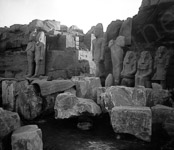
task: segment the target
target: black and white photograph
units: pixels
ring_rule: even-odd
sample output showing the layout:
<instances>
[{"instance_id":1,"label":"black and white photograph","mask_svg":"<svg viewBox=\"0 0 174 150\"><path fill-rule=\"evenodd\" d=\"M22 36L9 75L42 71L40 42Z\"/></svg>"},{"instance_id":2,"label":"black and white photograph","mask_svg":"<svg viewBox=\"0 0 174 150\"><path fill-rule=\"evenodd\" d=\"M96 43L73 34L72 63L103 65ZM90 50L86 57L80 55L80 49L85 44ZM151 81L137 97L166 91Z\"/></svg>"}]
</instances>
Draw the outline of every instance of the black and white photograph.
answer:
<instances>
[{"instance_id":1,"label":"black and white photograph","mask_svg":"<svg viewBox=\"0 0 174 150\"><path fill-rule=\"evenodd\" d=\"M174 0L0 0L0 150L174 150Z\"/></svg>"}]
</instances>

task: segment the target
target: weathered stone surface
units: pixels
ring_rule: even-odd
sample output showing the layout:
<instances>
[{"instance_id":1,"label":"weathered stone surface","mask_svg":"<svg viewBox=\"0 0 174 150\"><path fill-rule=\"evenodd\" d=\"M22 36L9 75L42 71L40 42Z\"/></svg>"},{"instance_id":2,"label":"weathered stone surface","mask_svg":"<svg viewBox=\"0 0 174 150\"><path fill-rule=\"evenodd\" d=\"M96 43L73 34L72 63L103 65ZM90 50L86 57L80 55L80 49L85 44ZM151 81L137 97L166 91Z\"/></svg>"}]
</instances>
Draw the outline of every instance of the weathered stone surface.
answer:
<instances>
[{"instance_id":1,"label":"weathered stone surface","mask_svg":"<svg viewBox=\"0 0 174 150\"><path fill-rule=\"evenodd\" d=\"M6 136L10 133L16 129L20 127L21 124L19 115L17 113L5 110L4 111L1 107L0 110L0 139L1 139Z\"/></svg>"},{"instance_id":2,"label":"weathered stone surface","mask_svg":"<svg viewBox=\"0 0 174 150\"><path fill-rule=\"evenodd\" d=\"M16 106L15 111L19 113L21 117L25 118L23 119L31 120L37 117L41 114L42 110L42 104L43 102L41 97L39 97L37 92L36 91L36 87L35 89L34 85L24 85L22 89L19 92L17 97L16 98Z\"/></svg>"},{"instance_id":3,"label":"weathered stone surface","mask_svg":"<svg viewBox=\"0 0 174 150\"><path fill-rule=\"evenodd\" d=\"M135 86L144 86L146 88L151 88L151 83L152 67L152 57L150 52L148 51L142 51L140 55L140 57L138 61L137 70L136 74L135 75Z\"/></svg>"},{"instance_id":4,"label":"weathered stone surface","mask_svg":"<svg viewBox=\"0 0 174 150\"><path fill-rule=\"evenodd\" d=\"M140 7L140 10L148 7L154 5L158 5L162 3L162 4L166 3L173 2L173 0L142 0L142 3Z\"/></svg>"},{"instance_id":5,"label":"weathered stone surface","mask_svg":"<svg viewBox=\"0 0 174 150\"><path fill-rule=\"evenodd\" d=\"M155 90L162 90L163 89L161 85L157 83L152 83L152 89Z\"/></svg>"},{"instance_id":6,"label":"weathered stone surface","mask_svg":"<svg viewBox=\"0 0 174 150\"><path fill-rule=\"evenodd\" d=\"M113 86L114 83L114 79L112 74L109 74L106 79L105 82L105 87L108 87Z\"/></svg>"},{"instance_id":7,"label":"weathered stone surface","mask_svg":"<svg viewBox=\"0 0 174 150\"><path fill-rule=\"evenodd\" d=\"M3 106L6 110L15 111L16 99L16 97L21 89L24 89L22 88L28 85L28 81L24 80L26 81L10 80L5 80L3 81L2 82L2 104Z\"/></svg>"},{"instance_id":8,"label":"weathered stone surface","mask_svg":"<svg viewBox=\"0 0 174 150\"><path fill-rule=\"evenodd\" d=\"M102 97L105 93L107 88L105 87L100 87L98 88L97 89L97 103L100 107L102 111L102 112L106 112L104 101L102 98Z\"/></svg>"},{"instance_id":9,"label":"weathered stone surface","mask_svg":"<svg viewBox=\"0 0 174 150\"><path fill-rule=\"evenodd\" d=\"M62 93L57 96L54 108L55 112L55 118L58 119L63 119L78 116L80 116L87 113L88 114L94 116L101 114L101 110L100 108L93 100L81 98L77 98L74 94L68 93Z\"/></svg>"},{"instance_id":10,"label":"weathered stone surface","mask_svg":"<svg viewBox=\"0 0 174 150\"><path fill-rule=\"evenodd\" d=\"M74 82L73 82L70 80L56 80L48 81L45 79L42 80L39 79L35 80L30 84L39 86L40 90L42 96L45 96L59 92L64 92L64 91L69 89L75 86Z\"/></svg>"},{"instance_id":11,"label":"weathered stone surface","mask_svg":"<svg viewBox=\"0 0 174 150\"><path fill-rule=\"evenodd\" d=\"M79 122L77 125L78 128L82 130L87 130L91 129L93 125L89 122Z\"/></svg>"},{"instance_id":12,"label":"weathered stone surface","mask_svg":"<svg viewBox=\"0 0 174 150\"><path fill-rule=\"evenodd\" d=\"M128 18L123 22L119 32L119 36L120 35L125 37L125 45L131 45L131 39L132 25L132 18L128 17L130 18Z\"/></svg>"},{"instance_id":13,"label":"weathered stone surface","mask_svg":"<svg viewBox=\"0 0 174 150\"><path fill-rule=\"evenodd\" d=\"M174 137L174 119L172 114L172 117L171 117L167 119L166 120L164 124L164 128L166 132L167 132L169 136Z\"/></svg>"},{"instance_id":14,"label":"weathered stone surface","mask_svg":"<svg viewBox=\"0 0 174 150\"><path fill-rule=\"evenodd\" d=\"M174 22L172 17L174 13L173 8L174 1L172 0L150 0L151 2L148 0L142 0L144 1L148 1L148 3L143 6L148 6L146 7L141 7L145 9L141 9L138 14L133 17L132 33L133 41L135 41L135 43L142 42L140 43L145 43L148 45L152 44L153 43L158 46L172 44L173 42L173 35L172 37L173 26ZM152 7L151 3L152 2L154 2L154 4L158 1L157 5L153 5ZM140 50L141 47L136 47Z\"/></svg>"},{"instance_id":15,"label":"weathered stone surface","mask_svg":"<svg viewBox=\"0 0 174 150\"><path fill-rule=\"evenodd\" d=\"M60 25L60 30L62 31L66 31L67 33L68 27L65 25Z\"/></svg>"},{"instance_id":16,"label":"weathered stone surface","mask_svg":"<svg viewBox=\"0 0 174 150\"><path fill-rule=\"evenodd\" d=\"M53 41L50 43L54 43L56 42L52 42L56 40L57 40L58 45L61 45L61 38L58 38L61 36L56 36L61 33L59 32L60 28L60 22L53 20L46 20L42 21L42 20L35 19L27 25L13 24L15 25L10 26L10 28L4 28L4 30L1 30L0 33L0 46L2 51L15 49L16 50L24 50L27 44L29 39L29 35L31 31L33 31L36 27L37 29L39 28L46 32L48 35L48 37L55 35L56 35L54 39L52 38L51 38ZM47 45L50 45L49 41L50 41L50 38L48 38L48 42ZM65 46L66 48L66 40L65 40L64 40ZM65 38L64 38L63 34L61 37L62 37L64 39L66 39L66 35ZM66 32L65 30L62 32Z\"/></svg>"},{"instance_id":17,"label":"weathered stone surface","mask_svg":"<svg viewBox=\"0 0 174 150\"><path fill-rule=\"evenodd\" d=\"M152 114L150 108L146 107L136 107L124 106L120 106L118 107L114 107L111 112L111 123L115 133L126 133L131 134L142 140L150 142L152 133Z\"/></svg>"},{"instance_id":18,"label":"weathered stone surface","mask_svg":"<svg viewBox=\"0 0 174 150\"><path fill-rule=\"evenodd\" d=\"M68 92L75 95L76 97L76 91L74 87L71 88L66 90L65 89L64 93Z\"/></svg>"},{"instance_id":19,"label":"weathered stone surface","mask_svg":"<svg viewBox=\"0 0 174 150\"><path fill-rule=\"evenodd\" d=\"M147 102L146 106L150 107L154 106L158 104L166 105L170 105L168 106L172 105L170 92L168 90L158 89L154 90L156 89L147 88L145 89L146 93Z\"/></svg>"},{"instance_id":20,"label":"weathered stone surface","mask_svg":"<svg viewBox=\"0 0 174 150\"><path fill-rule=\"evenodd\" d=\"M42 110L43 110L42 114L48 115L54 112L54 106L56 99L56 98L58 94L59 93L55 93L53 94L49 94L51 95L44 96L43 101L43 106Z\"/></svg>"},{"instance_id":21,"label":"weathered stone surface","mask_svg":"<svg viewBox=\"0 0 174 150\"><path fill-rule=\"evenodd\" d=\"M121 79L121 73L123 66L123 57L124 53L123 48L125 45L125 37L123 36L118 36L115 41L111 40L110 42L109 40L109 48L111 49L111 53L112 67L113 67L112 69L114 80L114 85L120 85Z\"/></svg>"},{"instance_id":22,"label":"weathered stone surface","mask_svg":"<svg viewBox=\"0 0 174 150\"><path fill-rule=\"evenodd\" d=\"M11 145L12 143L12 150L43 150L42 133L43 132L39 129L37 125L26 125L28 126L24 126L19 128L15 131L13 133L11 138L12 142Z\"/></svg>"},{"instance_id":23,"label":"weathered stone surface","mask_svg":"<svg viewBox=\"0 0 174 150\"><path fill-rule=\"evenodd\" d=\"M74 76L76 77L72 77L72 81L76 84L77 96L77 97L86 98L92 99L95 100L97 99L97 88L100 87L101 87L101 83L100 78L96 77L88 77L78 76Z\"/></svg>"},{"instance_id":24,"label":"weathered stone surface","mask_svg":"<svg viewBox=\"0 0 174 150\"><path fill-rule=\"evenodd\" d=\"M88 60L81 59L83 60L79 60L79 67L78 68L80 73L83 74L88 73L89 75L90 71L91 68L89 67L91 67Z\"/></svg>"},{"instance_id":25,"label":"weathered stone surface","mask_svg":"<svg viewBox=\"0 0 174 150\"><path fill-rule=\"evenodd\" d=\"M152 113L152 123L155 124L162 124L162 125L166 122L164 121L171 119L169 118L173 118L174 120L174 108L169 107L162 105L158 105L151 107Z\"/></svg>"},{"instance_id":26,"label":"weathered stone surface","mask_svg":"<svg viewBox=\"0 0 174 150\"><path fill-rule=\"evenodd\" d=\"M109 42L109 41L113 39L113 40L117 40L116 39L119 34L120 29L122 25L123 21L119 20L115 20L117 21L112 21L108 26L106 31L105 38L107 45Z\"/></svg>"},{"instance_id":27,"label":"weathered stone surface","mask_svg":"<svg viewBox=\"0 0 174 150\"><path fill-rule=\"evenodd\" d=\"M168 69L170 57L171 54L168 49L164 46L160 46L160 48L159 46L156 52L156 56L155 54L153 69L154 67L155 72L152 78L150 79L153 80L155 82L160 83L160 84L164 90L165 88L166 90L166 74Z\"/></svg>"},{"instance_id":28,"label":"weathered stone surface","mask_svg":"<svg viewBox=\"0 0 174 150\"><path fill-rule=\"evenodd\" d=\"M47 53L47 60L46 71L47 73L59 70L65 70L71 66L74 66L74 68L77 68L78 64L78 52L75 50L71 50L59 51L53 50L55 51L51 51Z\"/></svg>"},{"instance_id":29,"label":"weathered stone surface","mask_svg":"<svg viewBox=\"0 0 174 150\"><path fill-rule=\"evenodd\" d=\"M122 77L121 85L127 86L130 87L134 87L135 79L135 74L137 70L137 67L136 54L134 51L127 51L125 56L124 58L123 65L123 69L121 73L121 79Z\"/></svg>"},{"instance_id":30,"label":"weathered stone surface","mask_svg":"<svg viewBox=\"0 0 174 150\"><path fill-rule=\"evenodd\" d=\"M5 72L3 76L1 77L12 78L16 78L21 79L25 74L26 76L27 70L27 57L25 52L14 52L12 53L7 53L3 55L0 56L1 58L0 67L1 65L0 71Z\"/></svg>"},{"instance_id":31,"label":"weathered stone surface","mask_svg":"<svg viewBox=\"0 0 174 150\"><path fill-rule=\"evenodd\" d=\"M70 26L72 27L69 27L68 31L69 33L73 33L75 35L82 35L83 34L83 30L74 25Z\"/></svg>"},{"instance_id":32,"label":"weathered stone surface","mask_svg":"<svg viewBox=\"0 0 174 150\"><path fill-rule=\"evenodd\" d=\"M28 27L31 32L34 28L40 28L45 31L48 32L51 30L60 30L60 22L53 20L45 20L43 21L38 19L34 19L36 20L32 20L29 24Z\"/></svg>"},{"instance_id":33,"label":"weathered stone surface","mask_svg":"<svg viewBox=\"0 0 174 150\"><path fill-rule=\"evenodd\" d=\"M5 80L7 81L2 81L2 103L3 107L7 110L13 111L14 110L15 100L15 93L16 95L15 91L15 87L16 81L9 81Z\"/></svg>"},{"instance_id":34,"label":"weathered stone surface","mask_svg":"<svg viewBox=\"0 0 174 150\"><path fill-rule=\"evenodd\" d=\"M127 87L123 86L112 86L108 88L107 88L105 93L102 93L100 97L100 99L98 99L98 101L100 104L104 104L104 106L107 111L111 111L113 107L118 106L146 106L146 94L145 89L140 87L136 88Z\"/></svg>"}]
</instances>

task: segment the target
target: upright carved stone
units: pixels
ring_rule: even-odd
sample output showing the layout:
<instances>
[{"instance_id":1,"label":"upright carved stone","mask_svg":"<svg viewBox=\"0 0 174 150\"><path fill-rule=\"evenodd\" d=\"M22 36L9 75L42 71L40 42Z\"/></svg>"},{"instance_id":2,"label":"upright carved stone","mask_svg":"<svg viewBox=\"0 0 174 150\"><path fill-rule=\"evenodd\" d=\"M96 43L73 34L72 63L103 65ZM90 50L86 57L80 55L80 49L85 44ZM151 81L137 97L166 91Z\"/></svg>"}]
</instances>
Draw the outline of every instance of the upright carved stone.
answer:
<instances>
[{"instance_id":1,"label":"upright carved stone","mask_svg":"<svg viewBox=\"0 0 174 150\"><path fill-rule=\"evenodd\" d=\"M138 62L137 73L136 71L135 80L135 86L145 86L143 87L150 88L151 86L151 82L150 77L152 73L152 57L149 51L144 51L142 52L141 53L140 58Z\"/></svg>"},{"instance_id":2,"label":"upright carved stone","mask_svg":"<svg viewBox=\"0 0 174 150\"><path fill-rule=\"evenodd\" d=\"M37 30L35 27L35 30L30 33L29 40L29 44L28 42L27 47L25 51L27 52L27 56L28 66L28 75L26 76L31 77L32 76L34 69L34 56L35 46L36 40Z\"/></svg>"},{"instance_id":3,"label":"upright carved stone","mask_svg":"<svg viewBox=\"0 0 174 150\"><path fill-rule=\"evenodd\" d=\"M42 31L38 33L36 38L35 53L35 62L36 64L34 77L36 77L40 75L44 75L45 73L45 53L46 45L45 47L46 41L46 37L44 32Z\"/></svg>"},{"instance_id":4,"label":"upright carved stone","mask_svg":"<svg viewBox=\"0 0 174 150\"><path fill-rule=\"evenodd\" d=\"M137 67L136 60L136 53L132 51L128 51L126 54L126 55L123 62L123 69L121 73L122 81L121 80L121 85L127 86L129 87L133 87L134 85L134 78L136 71Z\"/></svg>"},{"instance_id":5,"label":"upright carved stone","mask_svg":"<svg viewBox=\"0 0 174 150\"><path fill-rule=\"evenodd\" d=\"M104 71L103 53L103 46L104 42L103 33L103 25L100 23L96 25L94 33L95 33L95 35L96 39L93 40L92 45L92 56L94 61L96 65L96 71L95 76L98 77L103 75Z\"/></svg>"},{"instance_id":6,"label":"upright carved stone","mask_svg":"<svg viewBox=\"0 0 174 150\"><path fill-rule=\"evenodd\" d=\"M115 41L111 40L109 43L109 46L111 50L111 54L113 69L114 84L117 85L121 84L120 83L120 77L123 65L123 55L124 53L122 47L126 46L125 45L125 37L123 36L118 36L118 37Z\"/></svg>"},{"instance_id":7,"label":"upright carved stone","mask_svg":"<svg viewBox=\"0 0 174 150\"><path fill-rule=\"evenodd\" d=\"M163 88L167 87L166 86L166 71L168 67L169 63L169 57L167 49L165 46L160 46L156 52L155 60L154 63L154 67L155 73L153 77L152 78L153 81L160 83Z\"/></svg>"}]
</instances>

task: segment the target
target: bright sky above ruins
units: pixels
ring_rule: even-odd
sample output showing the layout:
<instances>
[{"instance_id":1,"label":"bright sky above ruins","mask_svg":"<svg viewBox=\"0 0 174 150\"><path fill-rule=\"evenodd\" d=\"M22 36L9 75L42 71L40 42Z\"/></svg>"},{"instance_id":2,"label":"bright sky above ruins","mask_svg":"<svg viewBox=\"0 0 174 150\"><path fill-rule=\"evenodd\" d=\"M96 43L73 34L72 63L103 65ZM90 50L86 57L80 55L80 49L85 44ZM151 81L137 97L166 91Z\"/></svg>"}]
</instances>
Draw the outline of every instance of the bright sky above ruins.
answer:
<instances>
[{"instance_id":1,"label":"bright sky above ruins","mask_svg":"<svg viewBox=\"0 0 174 150\"><path fill-rule=\"evenodd\" d=\"M75 25L82 29L86 33L90 28L98 23L102 23L105 31L110 22L117 19L126 19L127 17L131 17L137 14L139 8L142 0L0 0L0 27L7 26L8 27L14 24L27 24L33 20L36 19L44 20L48 19L53 20L60 21L62 25L67 25L69 28L71 25Z\"/></svg>"}]
</instances>

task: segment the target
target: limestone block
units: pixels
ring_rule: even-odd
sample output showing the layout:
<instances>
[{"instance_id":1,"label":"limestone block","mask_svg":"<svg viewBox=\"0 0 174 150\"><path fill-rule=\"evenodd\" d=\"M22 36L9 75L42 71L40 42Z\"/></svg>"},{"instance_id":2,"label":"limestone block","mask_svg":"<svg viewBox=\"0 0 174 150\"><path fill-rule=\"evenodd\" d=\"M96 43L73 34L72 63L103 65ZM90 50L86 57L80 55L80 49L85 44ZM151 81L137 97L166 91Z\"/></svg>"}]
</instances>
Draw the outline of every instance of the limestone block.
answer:
<instances>
[{"instance_id":1,"label":"limestone block","mask_svg":"<svg viewBox=\"0 0 174 150\"><path fill-rule=\"evenodd\" d=\"M88 77L78 76L74 76L76 77L72 77L72 81L76 84L77 96L77 97L86 98L92 99L96 101L97 99L97 88L100 87L101 87L101 83L100 78L96 77Z\"/></svg>"},{"instance_id":2,"label":"limestone block","mask_svg":"<svg viewBox=\"0 0 174 150\"><path fill-rule=\"evenodd\" d=\"M152 114L150 108L146 107L139 107L125 106L121 106L117 107L117 106L113 108L110 115L111 119L111 123L115 133L126 133L131 134L142 140L150 142L152 133Z\"/></svg>"},{"instance_id":3,"label":"limestone block","mask_svg":"<svg viewBox=\"0 0 174 150\"><path fill-rule=\"evenodd\" d=\"M58 118L61 119L69 118L77 116L80 116L87 113L88 114L94 116L101 114L101 110L99 106L92 100L90 99L78 98L73 94L66 92L68 93L64 93L60 94L57 96L54 108L55 112L55 118L58 119Z\"/></svg>"},{"instance_id":4,"label":"limestone block","mask_svg":"<svg viewBox=\"0 0 174 150\"><path fill-rule=\"evenodd\" d=\"M102 102L103 100L105 108L108 111L112 110L113 107L118 106L146 106L146 93L144 89L145 88L137 87L139 88L134 88L122 86L112 86L107 88L105 93L103 93L98 101Z\"/></svg>"},{"instance_id":5,"label":"limestone block","mask_svg":"<svg viewBox=\"0 0 174 150\"><path fill-rule=\"evenodd\" d=\"M38 127L37 125L29 125L21 127L20 128L13 132L11 139L12 139L12 150L43 150L42 133L42 132Z\"/></svg>"},{"instance_id":6,"label":"limestone block","mask_svg":"<svg viewBox=\"0 0 174 150\"><path fill-rule=\"evenodd\" d=\"M5 110L4 111L1 107L0 110L0 139L1 139L16 129L20 127L20 118L18 114L17 113Z\"/></svg>"}]
</instances>

